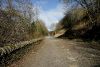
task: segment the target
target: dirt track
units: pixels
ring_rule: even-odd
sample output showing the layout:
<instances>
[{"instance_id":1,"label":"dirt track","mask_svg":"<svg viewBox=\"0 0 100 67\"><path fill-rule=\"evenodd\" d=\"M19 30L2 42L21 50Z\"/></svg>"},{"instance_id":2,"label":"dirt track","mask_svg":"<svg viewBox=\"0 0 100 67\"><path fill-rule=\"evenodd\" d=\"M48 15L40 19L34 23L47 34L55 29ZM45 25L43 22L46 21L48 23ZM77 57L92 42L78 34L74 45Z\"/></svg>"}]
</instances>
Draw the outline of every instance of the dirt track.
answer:
<instances>
[{"instance_id":1,"label":"dirt track","mask_svg":"<svg viewBox=\"0 0 100 67\"><path fill-rule=\"evenodd\" d=\"M67 40L59 39L51 38L47 37L49 38L45 38L43 42L37 46L35 46L36 50L32 49L34 50L32 50L20 60L19 61L14 63L7 67L100 67L100 51L98 50L97 50L90 48L87 47L87 48L81 45L80 47L80 44L73 40Z\"/></svg>"}]
</instances>

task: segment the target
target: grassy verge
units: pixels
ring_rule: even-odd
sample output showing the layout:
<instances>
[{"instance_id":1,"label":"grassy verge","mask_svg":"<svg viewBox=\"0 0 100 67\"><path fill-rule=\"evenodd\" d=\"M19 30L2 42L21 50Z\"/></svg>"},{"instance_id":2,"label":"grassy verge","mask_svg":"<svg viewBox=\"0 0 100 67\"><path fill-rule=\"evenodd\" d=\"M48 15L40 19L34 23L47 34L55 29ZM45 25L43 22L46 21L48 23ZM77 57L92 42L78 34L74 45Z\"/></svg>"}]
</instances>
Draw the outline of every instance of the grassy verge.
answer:
<instances>
[{"instance_id":1,"label":"grassy verge","mask_svg":"<svg viewBox=\"0 0 100 67\"><path fill-rule=\"evenodd\" d=\"M99 50L100 52L100 40L97 41L93 40L89 40L77 39L71 39L77 42L78 43L80 44L78 45L86 48L91 48L97 50Z\"/></svg>"},{"instance_id":2,"label":"grassy verge","mask_svg":"<svg viewBox=\"0 0 100 67\"><path fill-rule=\"evenodd\" d=\"M40 39L40 41L26 45L23 47L19 49L15 50L8 54L5 54L0 57L0 67L5 67L10 64L14 62L15 61L19 60L19 59L23 58L24 55L28 53L31 49L33 49L35 45L39 44L41 41Z\"/></svg>"}]
</instances>

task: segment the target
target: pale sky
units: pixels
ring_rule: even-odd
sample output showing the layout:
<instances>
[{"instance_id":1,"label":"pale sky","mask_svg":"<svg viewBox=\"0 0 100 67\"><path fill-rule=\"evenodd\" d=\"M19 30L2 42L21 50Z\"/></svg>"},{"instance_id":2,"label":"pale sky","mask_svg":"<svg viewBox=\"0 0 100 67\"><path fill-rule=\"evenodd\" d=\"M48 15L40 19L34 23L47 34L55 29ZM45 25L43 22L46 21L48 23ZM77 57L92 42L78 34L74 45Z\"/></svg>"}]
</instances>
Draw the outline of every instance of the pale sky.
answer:
<instances>
[{"instance_id":1,"label":"pale sky","mask_svg":"<svg viewBox=\"0 0 100 67\"><path fill-rule=\"evenodd\" d=\"M57 23L58 23L58 22L62 17L63 19L64 13L63 6L60 2L59 0L38 0L33 2L37 2L36 3L39 7L39 20L40 18L43 22L44 21L45 24L48 29L48 30L52 30L54 28L51 28L51 25Z\"/></svg>"},{"instance_id":2,"label":"pale sky","mask_svg":"<svg viewBox=\"0 0 100 67\"><path fill-rule=\"evenodd\" d=\"M41 19L44 21L48 29L51 30L51 25L59 22L60 19L63 18L64 14L63 15L64 12L62 8L62 6L63 5L59 4L54 8L46 11L42 9L41 9L39 17Z\"/></svg>"},{"instance_id":3,"label":"pale sky","mask_svg":"<svg viewBox=\"0 0 100 67\"><path fill-rule=\"evenodd\" d=\"M64 16L64 6L65 5L61 4L60 0L33 0L33 3L37 4L35 5L38 6L39 12L39 20L40 18L43 22L44 21L45 24L48 29L49 30L53 30L53 29L51 25L58 23L60 19L61 20ZM67 8L68 7L66 10L70 10L70 9L72 5L73 4L68 4Z\"/></svg>"}]
</instances>

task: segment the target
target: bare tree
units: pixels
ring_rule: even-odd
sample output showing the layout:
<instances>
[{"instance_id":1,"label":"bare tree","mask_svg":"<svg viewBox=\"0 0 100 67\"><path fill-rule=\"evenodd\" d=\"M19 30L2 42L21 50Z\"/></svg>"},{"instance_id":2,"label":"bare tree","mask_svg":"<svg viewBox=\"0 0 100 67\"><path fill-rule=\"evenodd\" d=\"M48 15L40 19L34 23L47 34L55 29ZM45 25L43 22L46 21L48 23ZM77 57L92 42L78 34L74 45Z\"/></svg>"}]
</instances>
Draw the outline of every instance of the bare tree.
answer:
<instances>
[{"instance_id":1,"label":"bare tree","mask_svg":"<svg viewBox=\"0 0 100 67\"><path fill-rule=\"evenodd\" d=\"M90 24L91 26L96 24L96 19L95 15L99 14L97 13L100 12L100 0L64 0L65 3L71 1L69 2L73 1L71 2L76 2L83 7L86 11L90 21Z\"/></svg>"}]
</instances>

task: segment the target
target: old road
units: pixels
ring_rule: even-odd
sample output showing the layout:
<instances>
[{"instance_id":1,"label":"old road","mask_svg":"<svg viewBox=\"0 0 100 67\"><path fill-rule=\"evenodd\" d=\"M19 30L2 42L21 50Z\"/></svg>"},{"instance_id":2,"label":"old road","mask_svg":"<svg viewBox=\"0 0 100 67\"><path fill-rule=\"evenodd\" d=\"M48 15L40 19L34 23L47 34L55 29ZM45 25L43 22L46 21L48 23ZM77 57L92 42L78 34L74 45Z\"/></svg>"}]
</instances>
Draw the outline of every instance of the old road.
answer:
<instances>
[{"instance_id":1,"label":"old road","mask_svg":"<svg viewBox=\"0 0 100 67\"><path fill-rule=\"evenodd\" d=\"M52 38L47 37L49 38L45 38L42 43L37 46L35 46L36 50L32 49L34 50L32 50L26 55L21 59L19 61L15 62L9 66L7 67L100 67L100 51L89 47L86 47L84 44L83 47L81 41L80 43L74 40L69 40L65 39L67 40Z\"/></svg>"}]
</instances>

